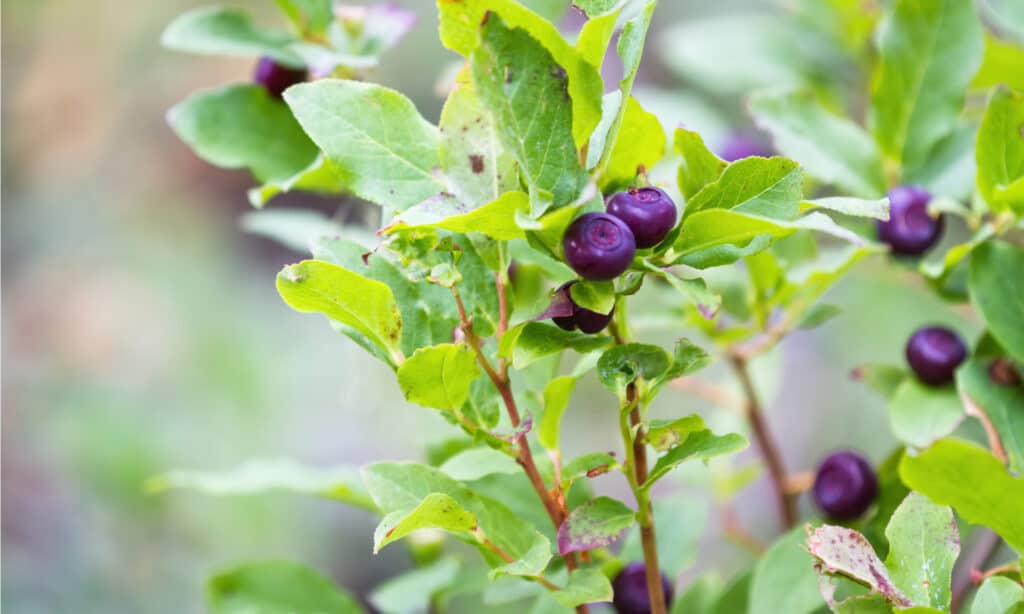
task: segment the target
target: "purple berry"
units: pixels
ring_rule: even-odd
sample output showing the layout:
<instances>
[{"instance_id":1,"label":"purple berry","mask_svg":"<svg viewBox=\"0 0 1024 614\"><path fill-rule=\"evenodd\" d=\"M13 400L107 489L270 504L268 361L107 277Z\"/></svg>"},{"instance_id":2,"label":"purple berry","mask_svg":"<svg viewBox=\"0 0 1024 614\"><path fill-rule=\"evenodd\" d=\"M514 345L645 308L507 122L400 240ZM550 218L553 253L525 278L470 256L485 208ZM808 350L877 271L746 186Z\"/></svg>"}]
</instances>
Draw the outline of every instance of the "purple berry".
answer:
<instances>
[{"instance_id":1,"label":"purple berry","mask_svg":"<svg viewBox=\"0 0 1024 614\"><path fill-rule=\"evenodd\" d=\"M564 284L555 291L555 295L552 305L559 304L565 307L558 310L563 313L567 310L571 310L571 314L552 316L551 320L558 326L564 330L571 331L577 329L588 334L596 334L605 328L611 320L614 310L608 314L603 314L578 306L572 299L570 289L576 282L572 281Z\"/></svg>"},{"instance_id":2,"label":"purple berry","mask_svg":"<svg viewBox=\"0 0 1024 614\"><path fill-rule=\"evenodd\" d=\"M765 157L771 155L771 149L762 139L754 135L746 133L737 133L730 136L722 146L720 153L720 157L724 160L731 162L744 158L756 156Z\"/></svg>"},{"instance_id":3,"label":"purple berry","mask_svg":"<svg viewBox=\"0 0 1024 614\"><path fill-rule=\"evenodd\" d=\"M256 66L253 79L255 83L265 88L274 98L280 98L285 90L291 86L306 80L307 76L306 70L293 68L275 62L272 58L265 56L260 58Z\"/></svg>"},{"instance_id":4,"label":"purple berry","mask_svg":"<svg viewBox=\"0 0 1024 614\"><path fill-rule=\"evenodd\" d=\"M611 280L627 270L635 255L636 245L634 237L628 226L617 217L604 213L586 213L578 218L568 227L563 238L563 247L568 264L583 278L591 280Z\"/></svg>"},{"instance_id":5,"label":"purple berry","mask_svg":"<svg viewBox=\"0 0 1024 614\"><path fill-rule=\"evenodd\" d=\"M606 212L622 220L630 229L634 236L637 248L648 248L657 245L675 227L678 217L676 206L667 193L657 187L643 187L613 194L607 202Z\"/></svg>"},{"instance_id":6,"label":"purple berry","mask_svg":"<svg viewBox=\"0 0 1024 614\"><path fill-rule=\"evenodd\" d=\"M941 235L944 225L944 216L933 217L929 215L927 207L931 199L931 194L922 187L911 185L894 187L888 194L890 202L890 221L877 221L878 238L889 245L895 253L907 255L919 255L935 244Z\"/></svg>"},{"instance_id":7,"label":"purple berry","mask_svg":"<svg viewBox=\"0 0 1024 614\"><path fill-rule=\"evenodd\" d=\"M877 480L874 471L868 461L857 453L846 451L832 454L825 459L818 468L813 486L813 495L816 504L828 517L839 520L849 520L859 517L870 507L877 494Z\"/></svg>"},{"instance_id":8,"label":"purple berry","mask_svg":"<svg viewBox=\"0 0 1024 614\"><path fill-rule=\"evenodd\" d=\"M642 562L634 562L627 565L616 577L612 583L614 593L613 604L618 614L649 614L651 610L651 604L646 582L646 568ZM667 578L662 574L661 579L666 605L671 604L672 594L672 588Z\"/></svg>"},{"instance_id":9,"label":"purple berry","mask_svg":"<svg viewBox=\"0 0 1024 614\"><path fill-rule=\"evenodd\" d=\"M911 368L921 381L932 386L941 386L953 380L955 370L967 357L968 351L963 341L955 331L941 326L921 327L912 334L907 343L905 351L906 358Z\"/></svg>"}]
</instances>

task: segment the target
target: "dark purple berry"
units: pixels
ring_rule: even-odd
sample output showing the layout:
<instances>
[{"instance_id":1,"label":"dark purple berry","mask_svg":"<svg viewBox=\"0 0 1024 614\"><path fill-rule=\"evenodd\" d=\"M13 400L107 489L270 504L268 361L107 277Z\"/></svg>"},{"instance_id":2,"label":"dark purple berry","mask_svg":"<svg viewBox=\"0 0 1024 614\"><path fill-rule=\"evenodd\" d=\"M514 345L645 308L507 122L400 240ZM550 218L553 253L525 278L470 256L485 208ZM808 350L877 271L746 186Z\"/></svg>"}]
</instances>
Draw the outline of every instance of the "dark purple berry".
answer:
<instances>
[{"instance_id":1,"label":"dark purple berry","mask_svg":"<svg viewBox=\"0 0 1024 614\"><path fill-rule=\"evenodd\" d=\"M636 245L634 237L628 226L617 217L604 213L586 213L578 218L568 227L563 238L563 248L567 262L580 276L590 280L611 280L627 270L635 255Z\"/></svg>"},{"instance_id":2,"label":"dark purple berry","mask_svg":"<svg viewBox=\"0 0 1024 614\"><path fill-rule=\"evenodd\" d=\"M643 187L613 194L607 202L606 212L622 220L630 229L634 236L637 248L648 248L657 245L675 227L678 217L676 205L664 190L654 187Z\"/></svg>"},{"instance_id":3,"label":"dark purple berry","mask_svg":"<svg viewBox=\"0 0 1024 614\"><path fill-rule=\"evenodd\" d=\"M556 290L552 305L547 311L566 315L552 315L551 320L558 326L564 330L571 331L577 329L588 334L596 334L605 328L611 320L614 310L608 314L603 314L578 306L572 299L570 289L576 282L572 281L564 284Z\"/></svg>"},{"instance_id":4,"label":"dark purple berry","mask_svg":"<svg viewBox=\"0 0 1024 614\"><path fill-rule=\"evenodd\" d=\"M888 194L890 202L890 219L886 221L877 221L878 239L888 244L895 253L907 255L919 255L935 244L941 235L944 225L943 215L932 217L927 210L932 195L922 187L910 185L893 188Z\"/></svg>"},{"instance_id":5,"label":"dark purple berry","mask_svg":"<svg viewBox=\"0 0 1024 614\"><path fill-rule=\"evenodd\" d=\"M634 562L627 565L616 577L612 583L614 593L613 604L618 614L649 614L651 610L651 603L646 584L646 568L642 562ZM672 594L672 587L667 578L662 574L661 579L666 605L671 604Z\"/></svg>"},{"instance_id":6,"label":"dark purple berry","mask_svg":"<svg viewBox=\"0 0 1024 614\"><path fill-rule=\"evenodd\" d=\"M731 162L744 158L756 156L764 157L772 155L771 149L764 140L754 135L747 133L738 133L730 136L723 145L720 152L720 157L724 160Z\"/></svg>"},{"instance_id":7,"label":"dark purple berry","mask_svg":"<svg viewBox=\"0 0 1024 614\"><path fill-rule=\"evenodd\" d=\"M307 80L307 73L305 69L292 68L278 63L269 57L265 56L259 59L254 72L254 82L263 87L275 98L280 98L285 90L291 86Z\"/></svg>"},{"instance_id":8,"label":"dark purple berry","mask_svg":"<svg viewBox=\"0 0 1024 614\"><path fill-rule=\"evenodd\" d=\"M871 505L877 494L877 479L874 471L868 461L857 453L846 451L832 454L825 459L818 468L813 486L814 503L829 517L838 520L849 520L861 516Z\"/></svg>"},{"instance_id":9,"label":"dark purple berry","mask_svg":"<svg viewBox=\"0 0 1024 614\"><path fill-rule=\"evenodd\" d=\"M941 326L929 326L920 328L912 334L907 343L905 351L906 358L912 370L922 382L936 387L953 381L955 369L968 357L966 345L955 331Z\"/></svg>"}]
</instances>

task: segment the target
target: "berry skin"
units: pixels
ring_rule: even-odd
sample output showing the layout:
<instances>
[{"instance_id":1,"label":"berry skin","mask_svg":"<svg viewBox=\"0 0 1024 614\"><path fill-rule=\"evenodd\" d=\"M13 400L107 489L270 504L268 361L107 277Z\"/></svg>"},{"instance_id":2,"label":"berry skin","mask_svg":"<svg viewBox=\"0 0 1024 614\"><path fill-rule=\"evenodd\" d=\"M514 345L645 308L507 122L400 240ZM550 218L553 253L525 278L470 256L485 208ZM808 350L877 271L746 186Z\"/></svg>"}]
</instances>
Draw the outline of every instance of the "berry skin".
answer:
<instances>
[{"instance_id":1,"label":"berry skin","mask_svg":"<svg viewBox=\"0 0 1024 614\"><path fill-rule=\"evenodd\" d=\"M306 69L296 69L275 62L272 58L265 56L259 59L254 72L253 81L267 90L274 98L281 98L284 91L291 86L305 81L307 77Z\"/></svg>"},{"instance_id":2,"label":"berry skin","mask_svg":"<svg viewBox=\"0 0 1024 614\"><path fill-rule=\"evenodd\" d=\"M816 504L828 517L838 520L850 520L861 516L872 504L877 494L877 479L874 471L868 461L857 453L846 451L832 454L825 459L818 468L813 486L813 496Z\"/></svg>"},{"instance_id":3,"label":"berry skin","mask_svg":"<svg viewBox=\"0 0 1024 614\"><path fill-rule=\"evenodd\" d=\"M555 316L551 318L554 323L564 330L571 331L577 329L587 334L596 334L606 327L612 318L614 310L608 314L602 314L576 305L571 296L570 287L577 282L571 280L556 290L556 301L563 301L571 306L572 314L565 316Z\"/></svg>"},{"instance_id":4,"label":"berry skin","mask_svg":"<svg viewBox=\"0 0 1024 614\"><path fill-rule=\"evenodd\" d=\"M609 214L592 212L580 216L568 227L563 238L563 245L566 261L577 274L588 280L610 280L625 272L634 258L636 247L634 236L629 228L622 220Z\"/></svg>"},{"instance_id":5,"label":"berry skin","mask_svg":"<svg viewBox=\"0 0 1024 614\"><path fill-rule=\"evenodd\" d=\"M906 255L919 255L934 245L941 235L944 227L944 216L932 217L928 212L927 207L932 195L922 187L910 185L893 188L888 194L890 201L890 221L877 221L878 239L888 244L895 253Z\"/></svg>"},{"instance_id":6,"label":"berry skin","mask_svg":"<svg viewBox=\"0 0 1024 614\"><path fill-rule=\"evenodd\" d=\"M617 193L611 196L607 203L606 212L622 220L630 229L634 236L637 248L648 248L659 244L675 226L678 219L678 214L674 201L662 190L655 187L645 187Z\"/></svg>"},{"instance_id":7,"label":"berry skin","mask_svg":"<svg viewBox=\"0 0 1024 614\"><path fill-rule=\"evenodd\" d=\"M910 336L905 349L906 358L911 368L921 381L931 386L940 386L952 382L956 368L967 358L968 351L963 341L955 331L941 326L921 327Z\"/></svg>"},{"instance_id":8,"label":"berry skin","mask_svg":"<svg viewBox=\"0 0 1024 614\"><path fill-rule=\"evenodd\" d=\"M645 565L641 562L634 562L627 565L615 578L612 583L614 593L613 604L618 614L649 614L651 610L650 598L647 590ZM672 588L667 578L662 574L661 579L666 605L671 604L672 594Z\"/></svg>"},{"instance_id":9,"label":"berry skin","mask_svg":"<svg viewBox=\"0 0 1024 614\"><path fill-rule=\"evenodd\" d=\"M772 155L770 149L763 140L751 134L737 133L729 137L722 146L720 153L720 157L727 162L732 162L743 158L756 156L765 157Z\"/></svg>"}]
</instances>

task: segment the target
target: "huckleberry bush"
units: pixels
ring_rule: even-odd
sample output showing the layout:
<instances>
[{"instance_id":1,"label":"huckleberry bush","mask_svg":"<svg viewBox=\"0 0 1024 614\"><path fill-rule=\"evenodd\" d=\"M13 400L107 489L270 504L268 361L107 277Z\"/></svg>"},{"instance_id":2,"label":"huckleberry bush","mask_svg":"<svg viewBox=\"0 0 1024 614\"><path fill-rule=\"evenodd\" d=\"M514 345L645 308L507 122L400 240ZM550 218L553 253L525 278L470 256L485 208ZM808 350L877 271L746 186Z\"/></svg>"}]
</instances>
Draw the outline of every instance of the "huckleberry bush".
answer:
<instances>
[{"instance_id":1,"label":"huckleberry bush","mask_svg":"<svg viewBox=\"0 0 1024 614\"><path fill-rule=\"evenodd\" d=\"M171 472L150 484L228 494L281 488L324 496L377 515L373 552L402 540L417 568L378 587L368 598L382 612L445 611L453 595L477 591L486 605L514 601L530 612L584 611L605 601L621 613L949 612L970 606L972 614L1006 614L1024 609L1018 554L1024 550L1024 255L1024 15L1011 0L801 0L775 12L699 19L668 28L661 59L697 91L746 111L756 127L710 147L680 114L670 135L633 92L657 0L576 0L583 28L568 37L548 18L513 0L437 0L440 42L461 58L437 126L426 120L402 93L372 83L373 70L416 20L395 3L359 8L325 0L278 0L288 29L259 26L242 9L216 8L191 11L169 26L163 42L180 51L252 57L254 80L197 93L170 111L170 124L201 158L225 168L247 168L259 184L249 194L256 208L287 190L356 197L379 208L381 223L370 243L325 231L307 236L312 257L284 268L276 278L279 295L296 311L325 315L332 327L390 368L406 399L443 415L458 438L429 450L427 463L376 462L356 470L256 462L226 473ZM943 298L971 312L985 330L977 339L927 321L905 343L906 365L859 365L853 374L889 399L889 427L902 446L877 467L854 450L829 454L807 478L783 465L782 445L772 434L749 366L797 329L817 327L840 312L818 299L866 257L914 270ZM677 584L701 528L693 502L657 485L685 463L728 467L714 495L725 500L757 474L731 469L726 457L748 447L744 434L715 432L677 401L671 418L653 419L647 409L670 385L727 406L730 397L696 373L717 360L730 370L742 395L742 417L769 480L781 535L767 547L726 517L722 537L749 547L759 560L726 584L709 574ZM357 600L310 569L292 563L270 562L235 566L210 580L208 605L213 612L363 612ZM571 459L562 454L560 427L579 379L592 373L607 390L606 410L589 412L622 440L617 450L595 449ZM631 494L623 500L594 493L590 480L618 473ZM652 312L676 332L655 344L636 342ZM800 515L796 497L807 491L826 522ZM602 79L606 56L617 56L621 78ZM1014 553L1011 563L991 569L990 558L999 547ZM296 244L284 210L277 238ZM456 557L456 540L478 551L477 558Z\"/></svg>"}]
</instances>

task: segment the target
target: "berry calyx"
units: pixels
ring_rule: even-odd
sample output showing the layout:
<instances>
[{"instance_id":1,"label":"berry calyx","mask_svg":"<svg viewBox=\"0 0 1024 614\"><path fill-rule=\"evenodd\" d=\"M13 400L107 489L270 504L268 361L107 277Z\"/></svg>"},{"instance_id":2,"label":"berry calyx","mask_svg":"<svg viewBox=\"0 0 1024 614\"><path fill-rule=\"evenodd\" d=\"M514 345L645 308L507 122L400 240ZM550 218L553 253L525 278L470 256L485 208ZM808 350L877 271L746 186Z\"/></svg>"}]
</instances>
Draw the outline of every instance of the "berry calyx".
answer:
<instances>
[{"instance_id":1,"label":"berry calyx","mask_svg":"<svg viewBox=\"0 0 1024 614\"><path fill-rule=\"evenodd\" d=\"M927 326L919 329L912 334L907 343L905 353L908 364L921 381L932 386L940 386L952 382L956 368L966 360L968 352L965 344L956 332L948 328L940 326Z\"/></svg>"},{"instance_id":2,"label":"berry calyx","mask_svg":"<svg viewBox=\"0 0 1024 614\"><path fill-rule=\"evenodd\" d=\"M928 205L932 197L930 193L921 186L908 185L895 187L888 193L890 204L890 220L877 222L878 239L888 244L895 253L906 255L919 255L931 247L938 241L944 227L944 219L942 215L933 218L928 211Z\"/></svg>"},{"instance_id":3,"label":"berry calyx","mask_svg":"<svg viewBox=\"0 0 1024 614\"><path fill-rule=\"evenodd\" d=\"M270 95L276 98L281 98L284 91L293 85L303 82L307 79L307 73L305 69L292 68L278 63L270 57L264 56L259 59L254 72L253 81L267 90Z\"/></svg>"},{"instance_id":4,"label":"berry calyx","mask_svg":"<svg viewBox=\"0 0 1024 614\"><path fill-rule=\"evenodd\" d=\"M616 577L612 582L614 594L613 599L613 604L618 614L649 614L651 610L651 603L646 584L646 569L643 562L634 562L627 565ZM672 599L672 587L667 578L662 573L661 578L666 605L670 604Z\"/></svg>"},{"instance_id":5,"label":"berry calyx","mask_svg":"<svg viewBox=\"0 0 1024 614\"><path fill-rule=\"evenodd\" d=\"M604 314L581 307L572 300L570 287L577 282L572 281L564 284L556 290L553 305L558 304L562 306L558 313L568 313L568 315L554 315L550 318L558 326L564 330L571 331L577 329L586 334L596 334L605 328L612 319L614 309L609 314Z\"/></svg>"},{"instance_id":6,"label":"berry calyx","mask_svg":"<svg viewBox=\"0 0 1024 614\"><path fill-rule=\"evenodd\" d=\"M854 452L845 451L832 454L823 461L817 470L812 490L815 503L827 517L839 520L849 520L861 516L872 504L877 494L877 480L874 470L865 458Z\"/></svg>"},{"instance_id":7,"label":"berry calyx","mask_svg":"<svg viewBox=\"0 0 1024 614\"><path fill-rule=\"evenodd\" d=\"M616 193L609 198L606 208L606 212L622 220L630 229L634 236L637 248L648 248L659 244L675 226L678 219L678 212L675 204L666 192L656 187L644 187Z\"/></svg>"},{"instance_id":8,"label":"berry calyx","mask_svg":"<svg viewBox=\"0 0 1024 614\"><path fill-rule=\"evenodd\" d=\"M611 280L626 271L634 258L636 247L635 238L627 225L617 217L604 213L586 213L578 218L568 227L563 238L563 245L566 261L573 270L583 278L591 280Z\"/></svg>"}]
</instances>

